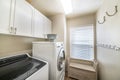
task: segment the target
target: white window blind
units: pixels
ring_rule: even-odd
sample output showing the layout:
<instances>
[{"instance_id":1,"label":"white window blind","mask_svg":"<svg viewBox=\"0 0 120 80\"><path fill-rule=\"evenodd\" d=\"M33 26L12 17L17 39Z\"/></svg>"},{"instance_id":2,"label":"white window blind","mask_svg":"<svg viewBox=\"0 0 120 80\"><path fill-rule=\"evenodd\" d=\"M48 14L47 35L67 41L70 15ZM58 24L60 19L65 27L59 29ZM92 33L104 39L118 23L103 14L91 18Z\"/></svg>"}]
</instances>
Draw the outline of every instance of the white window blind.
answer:
<instances>
[{"instance_id":1,"label":"white window blind","mask_svg":"<svg viewBox=\"0 0 120 80\"><path fill-rule=\"evenodd\" d=\"M93 27L94 26L83 26L85 27L73 28L70 30L70 36L71 42L70 40L71 45L70 50L71 48L70 57L73 58L78 59L93 60L94 58L94 46L93 48L94 42Z\"/></svg>"}]
</instances>

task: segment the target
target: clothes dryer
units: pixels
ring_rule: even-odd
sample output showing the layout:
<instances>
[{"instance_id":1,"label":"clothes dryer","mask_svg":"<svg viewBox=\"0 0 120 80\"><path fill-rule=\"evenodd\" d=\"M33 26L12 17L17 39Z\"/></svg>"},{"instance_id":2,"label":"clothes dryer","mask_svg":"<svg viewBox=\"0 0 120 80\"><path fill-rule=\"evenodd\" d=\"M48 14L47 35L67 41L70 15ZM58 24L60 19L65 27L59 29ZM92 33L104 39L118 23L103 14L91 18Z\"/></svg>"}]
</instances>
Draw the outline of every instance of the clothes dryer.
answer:
<instances>
[{"instance_id":1,"label":"clothes dryer","mask_svg":"<svg viewBox=\"0 0 120 80\"><path fill-rule=\"evenodd\" d=\"M64 80L63 76L65 75L65 54L63 46L63 42L33 42L33 55L34 57L42 59L48 61L49 65L49 77L50 79L48 80Z\"/></svg>"}]
</instances>

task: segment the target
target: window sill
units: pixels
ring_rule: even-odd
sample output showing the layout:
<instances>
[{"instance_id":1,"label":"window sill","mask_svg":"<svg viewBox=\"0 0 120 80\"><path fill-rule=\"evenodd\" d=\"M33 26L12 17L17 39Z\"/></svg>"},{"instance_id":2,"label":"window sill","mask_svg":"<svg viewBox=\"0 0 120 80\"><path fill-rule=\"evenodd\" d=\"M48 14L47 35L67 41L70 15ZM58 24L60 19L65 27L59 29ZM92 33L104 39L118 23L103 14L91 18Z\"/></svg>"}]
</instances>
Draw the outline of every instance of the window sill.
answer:
<instances>
[{"instance_id":1,"label":"window sill","mask_svg":"<svg viewBox=\"0 0 120 80\"><path fill-rule=\"evenodd\" d=\"M70 60L72 60L83 61L94 62L94 60L93 60L81 59L74 58L70 58Z\"/></svg>"},{"instance_id":2,"label":"window sill","mask_svg":"<svg viewBox=\"0 0 120 80\"><path fill-rule=\"evenodd\" d=\"M78 59L70 58L69 63L75 63L80 64L91 65L91 67L94 63L94 60L90 60Z\"/></svg>"}]
</instances>

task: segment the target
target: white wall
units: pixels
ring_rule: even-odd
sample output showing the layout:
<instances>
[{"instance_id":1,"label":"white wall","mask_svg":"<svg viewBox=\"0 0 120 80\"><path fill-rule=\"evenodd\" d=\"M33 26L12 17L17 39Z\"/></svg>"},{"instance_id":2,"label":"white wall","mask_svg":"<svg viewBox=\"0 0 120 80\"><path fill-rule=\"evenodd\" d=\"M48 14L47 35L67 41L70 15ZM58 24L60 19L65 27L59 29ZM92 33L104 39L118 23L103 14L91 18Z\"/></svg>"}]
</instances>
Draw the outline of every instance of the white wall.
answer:
<instances>
[{"instance_id":1,"label":"white wall","mask_svg":"<svg viewBox=\"0 0 120 80\"><path fill-rule=\"evenodd\" d=\"M53 34L57 34L58 37L57 37L56 41L64 42L65 38L65 36L66 32L65 34L66 28L66 18L64 14L57 14L59 15L51 16L50 18L52 22L52 32Z\"/></svg>"},{"instance_id":2,"label":"white wall","mask_svg":"<svg viewBox=\"0 0 120 80\"><path fill-rule=\"evenodd\" d=\"M16 36L8 35L4 35L0 34L0 57L10 56L11 55L23 53L30 53L31 55L32 51L32 42L37 41L46 41L44 39L32 38L28 37Z\"/></svg>"},{"instance_id":3,"label":"white wall","mask_svg":"<svg viewBox=\"0 0 120 80\"><path fill-rule=\"evenodd\" d=\"M102 5L100 9L98 10L97 15L97 20L103 21L102 20L103 16L105 15L106 17L106 22L103 24L98 24L97 22L97 43L108 44L120 46L120 0L104 0ZM99 62L99 76L100 80L120 80L120 51L117 51L110 49L99 47L97 47L97 58ZM114 13L114 6L117 5L118 5L118 12L115 16L109 17L104 13L106 12L106 11L110 13L110 14Z\"/></svg>"}]
</instances>

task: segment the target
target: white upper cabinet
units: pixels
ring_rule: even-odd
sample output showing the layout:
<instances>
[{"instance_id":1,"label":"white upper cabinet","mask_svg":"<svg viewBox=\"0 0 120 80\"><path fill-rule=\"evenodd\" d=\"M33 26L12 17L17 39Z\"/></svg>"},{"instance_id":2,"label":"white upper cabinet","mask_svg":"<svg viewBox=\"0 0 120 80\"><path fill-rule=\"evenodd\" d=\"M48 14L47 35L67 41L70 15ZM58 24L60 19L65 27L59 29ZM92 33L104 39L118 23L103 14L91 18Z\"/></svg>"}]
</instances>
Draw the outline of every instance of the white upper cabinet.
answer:
<instances>
[{"instance_id":1,"label":"white upper cabinet","mask_svg":"<svg viewBox=\"0 0 120 80\"><path fill-rule=\"evenodd\" d=\"M14 19L14 24L15 34L20 35L28 36L32 36L32 22L33 8L29 5L31 4L29 4L24 0L15 0L15 11L14 16L15 14Z\"/></svg>"},{"instance_id":2,"label":"white upper cabinet","mask_svg":"<svg viewBox=\"0 0 120 80\"><path fill-rule=\"evenodd\" d=\"M51 21L41 13L37 10L33 8L30 4L25 1L27 0L0 0L0 33L11 34L25 36L35 37L42 38L46 38L46 34L50 34L51 32Z\"/></svg>"},{"instance_id":3,"label":"white upper cabinet","mask_svg":"<svg viewBox=\"0 0 120 80\"><path fill-rule=\"evenodd\" d=\"M0 33L7 33L11 32L10 29L9 25L10 27L10 18L11 12L10 14L11 10L11 0L0 0Z\"/></svg>"},{"instance_id":4,"label":"white upper cabinet","mask_svg":"<svg viewBox=\"0 0 120 80\"><path fill-rule=\"evenodd\" d=\"M44 27L43 22L43 18L41 13L35 9L34 9L33 22L33 36L35 37L44 38L44 30L43 25Z\"/></svg>"},{"instance_id":5,"label":"white upper cabinet","mask_svg":"<svg viewBox=\"0 0 120 80\"><path fill-rule=\"evenodd\" d=\"M35 8L34 12L33 21L33 34L35 37L46 38L46 34L50 34L51 32L51 21L37 10Z\"/></svg>"}]
</instances>

